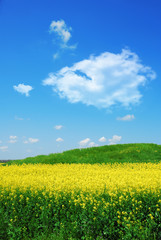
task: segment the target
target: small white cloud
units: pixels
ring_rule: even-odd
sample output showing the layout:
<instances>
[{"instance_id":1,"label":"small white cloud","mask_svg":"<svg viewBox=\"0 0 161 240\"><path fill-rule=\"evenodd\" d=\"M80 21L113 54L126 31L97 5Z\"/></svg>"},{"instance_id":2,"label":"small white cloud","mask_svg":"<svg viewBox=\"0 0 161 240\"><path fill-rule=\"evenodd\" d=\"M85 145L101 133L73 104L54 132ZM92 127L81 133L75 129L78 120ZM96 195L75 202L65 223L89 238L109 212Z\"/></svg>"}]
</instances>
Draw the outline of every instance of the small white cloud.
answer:
<instances>
[{"instance_id":1,"label":"small white cloud","mask_svg":"<svg viewBox=\"0 0 161 240\"><path fill-rule=\"evenodd\" d=\"M16 138L15 140L12 139L7 142L12 143L16 143L17 142Z\"/></svg>"},{"instance_id":2,"label":"small white cloud","mask_svg":"<svg viewBox=\"0 0 161 240\"><path fill-rule=\"evenodd\" d=\"M15 116L15 120L22 121L25 119L20 117Z\"/></svg>"},{"instance_id":3,"label":"small white cloud","mask_svg":"<svg viewBox=\"0 0 161 240\"><path fill-rule=\"evenodd\" d=\"M59 58L59 56L60 56L58 52L53 55L53 59L57 60L55 59Z\"/></svg>"},{"instance_id":4,"label":"small white cloud","mask_svg":"<svg viewBox=\"0 0 161 240\"><path fill-rule=\"evenodd\" d=\"M59 137L59 138L56 139L57 142L63 142L64 140L63 139Z\"/></svg>"},{"instance_id":5,"label":"small white cloud","mask_svg":"<svg viewBox=\"0 0 161 240\"><path fill-rule=\"evenodd\" d=\"M144 86L148 79L155 79L156 75L155 74L150 67L144 66L137 55L129 50L123 49L121 53L117 54L109 52L105 52L97 56L90 56L90 58L77 62L71 67L65 67L61 69L55 73L50 73L48 78L43 81L43 85L47 85L52 86L54 92L58 94L60 98L67 98L70 103L74 103L81 102L87 105L92 105L99 108L108 108L117 104L119 104L126 107L132 104L138 104L142 96L140 89L140 86Z\"/></svg>"},{"instance_id":6,"label":"small white cloud","mask_svg":"<svg viewBox=\"0 0 161 240\"><path fill-rule=\"evenodd\" d=\"M68 45L68 43L69 39L70 41L72 28L67 26L64 20L60 20L56 21L52 21L52 23L50 25L50 33L54 32L60 39L61 41L60 47L62 48L75 49L77 46L77 44L72 45ZM53 58L56 59L59 57L59 53L57 53L53 55Z\"/></svg>"},{"instance_id":7,"label":"small white cloud","mask_svg":"<svg viewBox=\"0 0 161 240\"><path fill-rule=\"evenodd\" d=\"M39 142L39 139L35 138L28 138L28 139L23 141L24 144L32 143L30 144L35 143Z\"/></svg>"},{"instance_id":8,"label":"small white cloud","mask_svg":"<svg viewBox=\"0 0 161 240\"><path fill-rule=\"evenodd\" d=\"M2 151L7 151L8 150L8 146L1 146L0 149Z\"/></svg>"},{"instance_id":9,"label":"small white cloud","mask_svg":"<svg viewBox=\"0 0 161 240\"><path fill-rule=\"evenodd\" d=\"M57 125L54 127L57 131L58 130L62 129L63 126L61 125Z\"/></svg>"},{"instance_id":10,"label":"small white cloud","mask_svg":"<svg viewBox=\"0 0 161 240\"><path fill-rule=\"evenodd\" d=\"M87 145L90 147L95 147L99 145L94 142L91 142Z\"/></svg>"},{"instance_id":11,"label":"small white cloud","mask_svg":"<svg viewBox=\"0 0 161 240\"><path fill-rule=\"evenodd\" d=\"M117 120L122 121L130 121L134 119L135 119L134 115L127 115L123 117L118 117Z\"/></svg>"},{"instance_id":12,"label":"small white cloud","mask_svg":"<svg viewBox=\"0 0 161 240\"><path fill-rule=\"evenodd\" d=\"M15 84L13 87L16 91L22 94L26 94L24 95L29 96L29 92L34 89L33 88L33 87L29 85L19 84L16 86Z\"/></svg>"},{"instance_id":13,"label":"small white cloud","mask_svg":"<svg viewBox=\"0 0 161 240\"><path fill-rule=\"evenodd\" d=\"M106 142L108 140L104 137L102 137L97 141L102 142Z\"/></svg>"},{"instance_id":14,"label":"small white cloud","mask_svg":"<svg viewBox=\"0 0 161 240\"><path fill-rule=\"evenodd\" d=\"M86 138L86 139L80 141L79 143L80 147L84 147L85 146L90 142L90 138Z\"/></svg>"},{"instance_id":15,"label":"small white cloud","mask_svg":"<svg viewBox=\"0 0 161 240\"><path fill-rule=\"evenodd\" d=\"M2 143L1 139L0 141L0 145Z\"/></svg>"},{"instance_id":16,"label":"small white cloud","mask_svg":"<svg viewBox=\"0 0 161 240\"><path fill-rule=\"evenodd\" d=\"M16 138L17 140L17 136L10 136L9 139L15 140Z\"/></svg>"},{"instance_id":17,"label":"small white cloud","mask_svg":"<svg viewBox=\"0 0 161 240\"><path fill-rule=\"evenodd\" d=\"M10 136L9 139L11 139L7 142L12 143L16 143L17 141L17 136Z\"/></svg>"},{"instance_id":18,"label":"small white cloud","mask_svg":"<svg viewBox=\"0 0 161 240\"><path fill-rule=\"evenodd\" d=\"M71 27L67 27L67 26L64 20L59 20L57 21L52 21L51 25L50 26L50 32L55 32L62 40L62 41L66 43L67 42L68 42L71 37L71 35L70 31L72 30Z\"/></svg>"},{"instance_id":19,"label":"small white cloud","mask_svg":"<svg viewBox=\"0 0 161 240\"><path fill-rule=\"evenodd\" d=\"M107 140L109 141L109 145L113 145L116 144L121 141L122 137L117 135L113 135L112 139Z\"/></svg>"},{"instance_id":20,"label":"small white cloud","mask_svg":"<svg viewBox=\"0 0 161 240\"><path fill-rule=\"evenodd\" d=\"M39 139L35 138L28 138L29 143L35 143L39 142Z\"/></svg>"}]
</instances>

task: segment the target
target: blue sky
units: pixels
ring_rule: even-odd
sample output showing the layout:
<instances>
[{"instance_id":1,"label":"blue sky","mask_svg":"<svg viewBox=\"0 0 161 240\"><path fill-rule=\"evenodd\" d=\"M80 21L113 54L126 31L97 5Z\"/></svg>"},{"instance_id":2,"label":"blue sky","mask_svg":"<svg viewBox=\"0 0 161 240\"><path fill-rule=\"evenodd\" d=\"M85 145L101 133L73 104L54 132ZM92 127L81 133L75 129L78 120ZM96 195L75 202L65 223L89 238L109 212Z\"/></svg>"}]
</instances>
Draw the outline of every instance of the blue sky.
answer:
<instances>
[{"instance_id":1,"label":"blue sky","mask_svg":"<svg viewBox=\"0 0 161 240\"><path fill-rule=\"evenodd\" d=\"M141 0L96 0L92 1L86 0L79 1L69 0L48 0L44 1L40 0L29 1L25 0L0 0L0 7L0 124L0 159L20 159L25 157L64 151L70 149L122 143L154 143L161 144L161 70L160 66L161 60L161 32L160 28L161 16L161 0Z\"/></svg>"}]
</instances>

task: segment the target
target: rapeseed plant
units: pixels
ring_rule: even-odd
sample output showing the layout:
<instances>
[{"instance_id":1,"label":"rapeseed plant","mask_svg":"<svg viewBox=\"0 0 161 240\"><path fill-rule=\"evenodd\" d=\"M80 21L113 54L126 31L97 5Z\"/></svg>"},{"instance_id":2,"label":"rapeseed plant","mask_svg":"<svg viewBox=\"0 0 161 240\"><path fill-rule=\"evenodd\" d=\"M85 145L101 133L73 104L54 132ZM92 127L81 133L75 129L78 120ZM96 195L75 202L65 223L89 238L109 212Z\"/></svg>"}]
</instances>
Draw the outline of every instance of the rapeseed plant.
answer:
<instances>
[{"instance_id":1,"label":"rapeseed plant","mask_svg":"<svg viewBox=\"0 0 161 240\"><path fill-rule=\"evenodd\" d=\"M40 233L47 234L61 232L65 239L75 238L78 239L94 239L98 238L107 239L139 239L144 236L150 239L159 239L161 230L161 217L160 213L161 205L161 163L129 163L117 164L57 164L53 165L45 164L29 164L4 166L0 165L0 214L5 216L5 227L6 231L4 233L5 239L31 239Z\"/></svg>"}]
</instances>

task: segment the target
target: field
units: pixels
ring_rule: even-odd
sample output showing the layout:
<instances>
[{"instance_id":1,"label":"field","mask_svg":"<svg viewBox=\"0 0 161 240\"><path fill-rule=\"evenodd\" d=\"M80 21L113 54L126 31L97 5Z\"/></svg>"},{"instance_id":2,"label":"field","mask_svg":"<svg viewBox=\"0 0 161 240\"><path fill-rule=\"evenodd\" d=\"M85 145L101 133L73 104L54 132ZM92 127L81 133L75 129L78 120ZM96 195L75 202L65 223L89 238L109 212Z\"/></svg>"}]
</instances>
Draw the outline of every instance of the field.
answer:
<instances>
[{"instance_id":1,"label":"field","mask_svg":"<svg viewBox=\"0 0 161 240\"><path fill-rule=\"evenodd\" d=\"M137 239L161 239L161 146L154 144L126 144L84 149L77 149L57 154L51 154L47 156L40 156L0 164L0 239L32 239L36 240L41 239L92 239L109 239L113 240L122 239L126 240Z\"/></svg>"}]
</instances>

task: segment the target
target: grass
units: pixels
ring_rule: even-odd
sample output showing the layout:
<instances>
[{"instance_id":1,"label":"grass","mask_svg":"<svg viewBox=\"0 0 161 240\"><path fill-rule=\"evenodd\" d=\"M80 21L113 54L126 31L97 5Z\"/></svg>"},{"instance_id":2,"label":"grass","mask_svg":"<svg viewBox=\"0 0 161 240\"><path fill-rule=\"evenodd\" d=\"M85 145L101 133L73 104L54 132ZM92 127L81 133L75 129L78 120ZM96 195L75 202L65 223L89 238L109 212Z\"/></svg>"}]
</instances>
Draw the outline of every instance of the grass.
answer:
<instances>
[{"instance_id":1,"label":"grass","mask_svg":"<svg viewBox=\"0 0 161 240\"><path fill-rule=\"evenodd\" d=\"M30 163L35 164L39 163L44 164L68 163L88 163L92 164L99 163L126 163L124 162L133 163L139 162L141 163L146 162L150 162L155 163L160 162L161 158L161 145L153 144L147 144L143 143L137 144L127 144L107 145L99 147L95 147L82 149L77 149L66 151L62 153L58 153L46 155L39 155L35 157L29 157L25 159L21 160L13 160L5 163L6 165L17 164L24 164L22 163L28 164Z\"/></svg>"}]
</instances>

